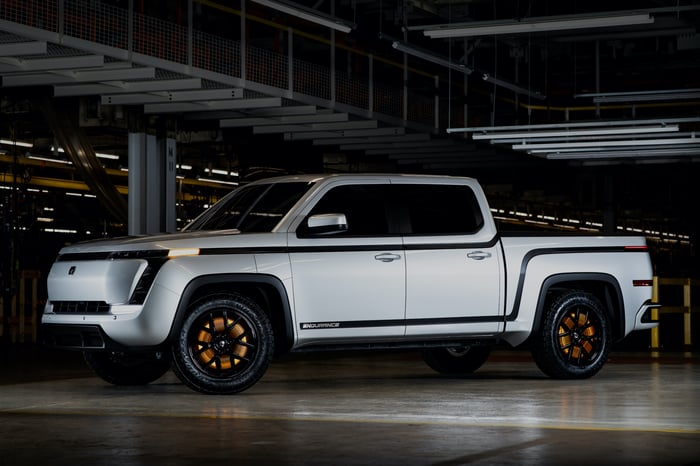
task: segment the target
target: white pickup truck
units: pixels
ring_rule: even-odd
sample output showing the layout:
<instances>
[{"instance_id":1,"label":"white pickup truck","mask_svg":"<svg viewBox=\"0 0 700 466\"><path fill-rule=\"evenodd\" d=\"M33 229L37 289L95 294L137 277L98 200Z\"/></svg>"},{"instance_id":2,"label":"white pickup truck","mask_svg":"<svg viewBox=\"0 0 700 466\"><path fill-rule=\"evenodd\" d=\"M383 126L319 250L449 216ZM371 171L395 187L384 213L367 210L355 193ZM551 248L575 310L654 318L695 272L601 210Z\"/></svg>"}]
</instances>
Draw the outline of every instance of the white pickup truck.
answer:
<instances>
[{"instance_id":1,"label":"white pickup truck","mask_svg":"<svg viewBox=\"0 0 700 466\"><path fill-rule=\"evenodd\" d=\"M499 233L480 185L472 178L409 175L351 174L279 177L253 182L231 192L177 234L120 238L80 243L62 248L48 276L48 299L42 317L43 341L52 346L83 351L87 364L104 380L117 385L148 384L172 368L184 384L199 392L215 394L237 393L251 387L264 375L273 357L286 352L361 349L406 349L421 351L428 366L443 374L469 374L482 366L495 343L529 347L539 368L552 378L587 378L599 372L612 344L636 330L652 328L652 265L643 236L519 235Z\"/></svg>"}]
</instances>

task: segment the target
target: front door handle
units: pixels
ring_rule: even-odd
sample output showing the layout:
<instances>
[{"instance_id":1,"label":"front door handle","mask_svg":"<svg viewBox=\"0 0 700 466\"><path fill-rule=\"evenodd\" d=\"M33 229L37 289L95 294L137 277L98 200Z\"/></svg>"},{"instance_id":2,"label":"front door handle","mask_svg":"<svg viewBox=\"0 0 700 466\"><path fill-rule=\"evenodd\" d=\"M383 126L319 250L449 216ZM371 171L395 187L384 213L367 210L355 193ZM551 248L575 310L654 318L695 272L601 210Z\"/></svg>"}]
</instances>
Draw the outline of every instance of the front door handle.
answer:
<instances>
[{"instance_id":1,"label":"front door handle","mask_svg":"<svg viewBox=\"0 0 700 466\"><path fill-rule=\"evenodd\" d=\"M379 261L386 262L392 262L396 260L400 260L401 256L397 254L391 253L383 253L381 254L375 255L374 258Z\"/></svg>"},{"instance_id":2,"label":"front door handle","mask_svg":"<svg viewBox=\"0 0 700 466\"><path fill-rule=\"evenodd\" d=\"M491 253L487 252L479 251L475 251L467 254L467 257L471 259L478 260L482 260L491 257Z\"/></svg>"}]
</instances>

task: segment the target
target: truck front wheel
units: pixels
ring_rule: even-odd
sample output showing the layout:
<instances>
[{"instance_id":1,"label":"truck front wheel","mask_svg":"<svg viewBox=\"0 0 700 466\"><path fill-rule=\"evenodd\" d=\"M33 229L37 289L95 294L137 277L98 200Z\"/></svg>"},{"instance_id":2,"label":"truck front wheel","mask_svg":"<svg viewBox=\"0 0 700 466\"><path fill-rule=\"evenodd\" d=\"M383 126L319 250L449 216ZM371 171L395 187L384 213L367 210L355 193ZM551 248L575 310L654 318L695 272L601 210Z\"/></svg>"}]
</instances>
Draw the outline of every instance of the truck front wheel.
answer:
<instances>
[{"instance_id":1,"label":"truck front wheel","mask_svg":"<svg viewBox=\"0 0 700 466\"><path fill-rule=\"evenodd\" d=\"M181 380L192 389L206 394L230 394L243 391L255 384L267 370L273 354L274 342L271 324L266 314L255 302L239 294L212 295L199 301L194 305L185 319L173 345L173 370Z\"/></svg>"},{"instance_id":2,"label":"truck front wheel","mask_svg":"<svg viewBox=\"0 0 700 466\"><path fill-rule=\"evenodd\" d=\"M609 351L611 339L611 330L608 317L600 301L588 292L572 291L562 295L554 301L545 316L542 327L533 340L532 353L534 360L541 371L553 378L562 379L581 379L593 376L600 370L606 361Z\"/></svg>"}]
</instances>

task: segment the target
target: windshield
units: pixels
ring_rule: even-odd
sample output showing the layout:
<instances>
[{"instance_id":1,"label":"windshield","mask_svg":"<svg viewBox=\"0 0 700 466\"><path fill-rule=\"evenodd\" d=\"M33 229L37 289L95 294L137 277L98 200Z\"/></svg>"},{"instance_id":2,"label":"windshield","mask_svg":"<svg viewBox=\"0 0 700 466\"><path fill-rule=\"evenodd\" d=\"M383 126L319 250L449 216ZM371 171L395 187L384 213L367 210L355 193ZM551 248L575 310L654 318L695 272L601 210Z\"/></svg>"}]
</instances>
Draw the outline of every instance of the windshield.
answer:
<instances>
[{"instance_id":1,"label":"windshield","mask_svg":"<svg viewBox=\"0 0 700 466\"><path fill-rule=\"evenodd\" d=\"M184 230L189 231L236 229L242 232L270 232L310 187L311 183L303 182L279 182L268 184L256 184L237 189L223 198L189 224Z\"/></svg>"}]
</instances>

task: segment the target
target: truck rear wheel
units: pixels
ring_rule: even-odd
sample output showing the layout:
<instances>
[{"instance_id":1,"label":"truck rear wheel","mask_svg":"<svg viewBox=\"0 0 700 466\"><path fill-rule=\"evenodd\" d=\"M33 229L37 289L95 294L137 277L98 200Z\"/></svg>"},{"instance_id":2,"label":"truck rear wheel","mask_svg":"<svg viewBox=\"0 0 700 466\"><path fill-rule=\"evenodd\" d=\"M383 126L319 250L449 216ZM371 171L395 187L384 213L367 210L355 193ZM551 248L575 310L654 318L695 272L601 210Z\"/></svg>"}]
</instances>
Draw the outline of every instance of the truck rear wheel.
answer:
<instances>
[{"instance_id":1,"label":"truck rear wheel","mask_svg":"<svg viewBox=\"0 0 700 466\"><path fill-rule=\"evenodd\" d=\"M423 357L426 364L434 370L440 373L452 375L465 375L473 373L485 363L489 356L491 350L489 346L458 346L460 347L436 348L429 349L423 351Z\"/></svg>"},{"instance_id":2,"label":"truck rear wheel","mask_svg":"<svg viewBox=\"0 0 700 466\"><path fill-rule=\"evenodd\" d=\"M597 298L589 293L574 291L562 295L553 302L544 319L541 331L536 334L532 348L533 358L540 370L552 378L563 379L581 379L593 376L600 370L606 361L609 351L611 339L611 330L609 320L603 306Z\"/></svg>"},{"instance_id":3,"label":"truck rear wheel","mask_svg":"<svg viewBox=\"0 0 700 466\"><path fill-rule=\"evenodd\" d=\"M185 319L173 345L173 370L183 382L191 388L200 392L210 394L231 394L246 390L257 382L267 370L272 357L274 345L273 333L270 321L262 309L253 301L239 294L212 295L197 302Z\"/></svg>"},{"instance_id":4,"label":"truck rear wheel","mask_svg":"<svg viewBox=\"0 0 700 466\"><path fill-rule=\"evenodd\" d=\"M147 354L136 354L122 352L98 351L83 352L84 361L94 373L107 382L116 385L128 386L133 385L146 385L158 379L170 370L170 361L159 353Z\"/></svg>"}]
</instances>

